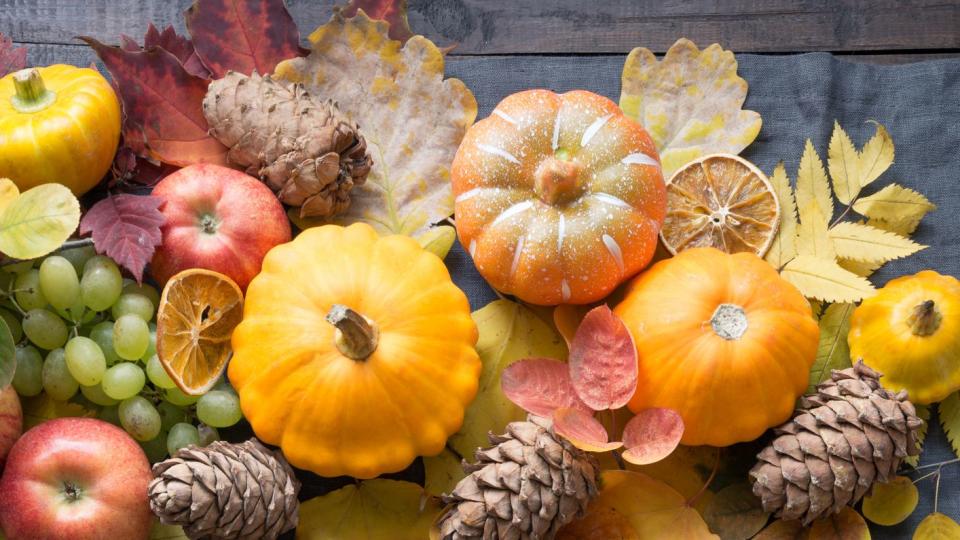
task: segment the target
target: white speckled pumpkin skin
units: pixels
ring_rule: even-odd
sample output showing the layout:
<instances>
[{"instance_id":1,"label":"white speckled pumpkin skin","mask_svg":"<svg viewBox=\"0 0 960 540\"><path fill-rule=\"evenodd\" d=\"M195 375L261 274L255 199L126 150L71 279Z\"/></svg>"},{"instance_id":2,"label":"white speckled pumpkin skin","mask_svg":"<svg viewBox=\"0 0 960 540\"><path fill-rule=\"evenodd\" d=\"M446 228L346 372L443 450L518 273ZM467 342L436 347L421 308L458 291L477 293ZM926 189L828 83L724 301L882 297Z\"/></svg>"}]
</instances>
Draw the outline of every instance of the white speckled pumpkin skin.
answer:
<instances>
[{"instance_id":1,"label":"white speckled pumpkin skin","mask_svg":"<svg viewBox=\"0 0 960 540\"><path fill-rule=\"evenodd\" d=\"M655 146L642 126L625 116L610 99L582 90L558 94L545 90L528 90L504 98L489 117L475 124L467 133L457 152L452 169L456 224L460 242L468 249L480 273L494 288L534 304L589 303L606 297L615 287L644 268L652 259L666 211L666 193Z\"/></svg>"}]
</instances>

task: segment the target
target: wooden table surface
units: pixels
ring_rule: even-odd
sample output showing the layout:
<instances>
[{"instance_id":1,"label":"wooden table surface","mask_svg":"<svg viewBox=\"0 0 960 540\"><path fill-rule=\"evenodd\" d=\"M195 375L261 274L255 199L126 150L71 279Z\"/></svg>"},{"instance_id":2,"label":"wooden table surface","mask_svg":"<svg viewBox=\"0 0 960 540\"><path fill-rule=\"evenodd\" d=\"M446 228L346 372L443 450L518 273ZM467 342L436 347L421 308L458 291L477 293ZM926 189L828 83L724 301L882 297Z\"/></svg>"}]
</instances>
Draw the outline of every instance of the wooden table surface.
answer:
<instances>
[{"instance_id":1,"label":"wooden table surface","mask_svg":"<svg viewBox=\"0 0 960 540\"><path fill-rule=\"evenodd\" d=\"M442 45L457 44L450 56L503 55L579 55L624 54L641 45L662 53L678 38L685 35L701 46L716 42L736 52L779 54L825 50L860 62L897 63L960 56L960 0L712 0L408 0L411 27ZM62 62L85 64L94 59L91 51L74 37L87 34L108 43L117 43L120 33L141 37L150 21L161 27L171 24L183 31L182 13L193 0L0 0L0 32L27 46L31 64ZM288 5L304 35L327 20L335 0L288 0Z\"/></svg>"}]
</instances>

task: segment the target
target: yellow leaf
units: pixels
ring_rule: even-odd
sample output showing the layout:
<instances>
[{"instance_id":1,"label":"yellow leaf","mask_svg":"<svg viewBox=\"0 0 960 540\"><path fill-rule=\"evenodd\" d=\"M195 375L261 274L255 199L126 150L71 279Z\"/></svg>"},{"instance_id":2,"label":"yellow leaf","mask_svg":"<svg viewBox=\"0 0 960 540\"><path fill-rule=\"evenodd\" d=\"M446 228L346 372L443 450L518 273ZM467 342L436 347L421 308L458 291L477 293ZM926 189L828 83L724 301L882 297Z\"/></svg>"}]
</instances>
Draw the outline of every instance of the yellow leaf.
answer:
<instances>
[{"instance_id":1,"label":"yellow leaf","mask_svg":"<svg viewBox=\"0 0 960 540\"><path fill-rule=\"evenodd\" d=\"M859 155L852 142L839 123L835 121L833 133L831 137L828 149L828 165L830 176L833 182L834 193L840 202L847 205L856 198L861 189L859 167Z\"/></svg>"},{"instance_id":2,"label":"yellow leaf","mask_svg":"<svg viewBox=\"0 0 960 540\"><path fill-rule=\"evenodd\" d=\"M753 494L751 485L745 481L728 485L719 491L707 506L702 514L711 531L717 533L724 540L746 540L752 537L762 529L767 522L770 514L763 510L760 499Z\"/></svg>"},{"instance_id":3,"label":"yellow leaf","mask_svg":"<svg viewBox=\"0 0 960 540\"><path fill-rule=\"evenodd\" d=\"M182 527L174 525L165 525L155 520L152 528L150 532L149 540L189 540L182 528Z\"/></svg>"},{"instance_id":4,"label":"yellow leaf","mask_svg":"<svg viewBox=\"0 0 960 540\"><path fill-rule=\"evenodd\" d=\"M712 534L704 521L696 511L688 505L685 498L668 485L644 474L630 471L611 470L600 473L602 488L598 497L590 505L585 516L560 530L556 540L609 540L611 536L606 536L606 523L615 518L620 529L624 518L632 526L634 535L626 538L657 539L665 540L679 538L686 540L719 539L717 535Z\"/></svg>"},{"instance_id":5,"label":"yellow leaf","mask_svg":"<svg viewBox=\"0 0 960 540\"><path fill-rule=\"evenodd\" d=\"M900 523L910 516L916 508L919 500L919 491L911 479L903 476L897 476L884 483L877 483L873 488L872 493L864 498L862 508L863 516L877 524L885 526L891 526Z\"/></svg>"},{"instance_id":6,"label":"yellow leaf","mask_svg":"<svg viewBox=\"0 0 960 540\"><path fill-rule=\"evenodd\" d=\"M919 224L919 219L915 221L906 221L888 222L871 218L866 225L881 230L897 234L904 237L913 233ZM852 260L840 260L839 263L841 267L863 277L868 277L885 263L881 262L867 262Z\"/></svg>"},{"instance_id":7,"label":"yellow leaf","mask_svg":"<svg viewBox=\"0 0 960 540\"><path fill-rule=\"evenodd\" d=\"M827 223L817 200L811 199L806 205L801 207L799 215L800 221L797 231L797 254L833 261L836 257L835 247L830 238Z\"/></svg>"},{"instance_id":8,"label":"yellow leaf","mask_svg":"<svg viewBox=\"0 0 960 540\"><path fill-rule=\"evenodd\" d=\"M78 201L68 188L59 184L44 184L27 190L9 204L0 217L0 252L10 257L18 259L28 259L40 257L53 251L62 245L77 228L80 218L80 207Z\"/></svg>"},{"instance_id":9,"label":"yellow leaf","mask_svg":"<svg viewBox=\"0 0 960 540\"><path fill-rule=\"evenodd\" d=\"M833 214L833 203L829 183L822 162L811 141L807 139L804 151L801 158L797 176L796 199L797 208L802 211L812 200L816 200L825 222L829 222Z\"/></svg>"},{"instance_id":10,"label":"yellow leaf","mask_svg":"<svg viewBox=\"0 0 960 540\"><path fill-rule=\"evenodd\" d=\"M811 369L807 393L815 392L816 386L820 383L830 378L831 370L838 370L847 368L852 365L847 340L850 324L850 317L855 307L853 303L835 303L829 305L819 319L820 333L817 357Z\"/></svg>"},{"instance_id":11,"label":"yellow leaf","mask_svg":"<svg viewBox=\"0 0 960 540\"><path fill-rule=\"evenodd\" d=\"M0 178L0 215L20 194L19 189L13 181L7 178Z\"/></svg>"},{"instance_id":12,"label":"yellow leaf","mask_svg":"<svg viewBox=\"0 0 960 540\"><path fill-rule=\"evenodd\" d=\"M841 222L829 230L829 235L835 247L837 256L844 259L867 262L881 263L908 256L926 247L916 243L905 237L867 225L850 222Z\"/></svg>"},{"instance_id":13,"label":"yellow leaf","mask_svg":"<svg viewBox=\"0 0 960 540\"><path fill-rule=\"evenodd\" d=\"M797 254L796 238L797 232L797 210L794 195L783 162L779 162L770 178L771 183L780 203L780 224L777 233L765 258L770 264L779 269Z\"/></svg>"},{"instance_id":14,"label":"yellow leaf","mask_svg":"<svg viewBox=\"0 0 960 540\"><path fill-rule=\"evenodd\" d=\"M479 331L479 337L476 347L483 364L477 396L465 412L463 427L448 440L449 446L462 456L472 456L477 447L489 446L488 431L500 433L509 422L524 419L527 413L507 399L500 388L501 373L507 366L523 358L535 356L566 359L567 349L563 339L556 331L528 308L509 300L497 300L472 314Z\"/></svg>"},{"instance_id":15,"label":"yellow leaf","mask_svg":"<svg viewBox=\"0 0 960 540\"><path fill-rule=\"evenodd\" d=\"M429 494L437 496L446 493L451 493L458 482L466 476L461 463L461 458L448 448L444 449L439 455L423 458L425 473L425 481L424 488Z\"/></svg>"},{"instance_id":16,"label":"yellow leaf","mask_svg":"<svg viewBox=\"0 0 960 540\"><path fill-rule=\"evenodd\" d=\"M809 538L817 540L870 540L871 536L867 525L863 518L852 508L848 506L841 509L839 513L814 521L809 528Z\"/></svg>"},{"instance_id":17,"label":"yellow leaf","mask_svg":"<svg viewBox=\"0 0 960 540\"><path fill-rule=\"evenodd\" d=\"M927 405L914 404L917 416L924 421L917 433L917 445L920 452L914 456L908 456L902 460L903 462L908 465L915 468L919 465L920 455L922 452L924 442L928 431L930 416L930 407Z\"/></svg>"},{"instance_id":18,"label":"yellow leaf","mask_svg":"<svg viewBox=\"0 0 960 540\"><path fill-rule=\"evenodd\" d=\"M450 166L461 139L477 115L477 104L473 95L459 79L444 79L444 56L434 43L422 36L413 36L404 45L388 38L386 22L370 20L363 12L348 20L336 12L329 22L315 30L309 37L313 50L307 57L288 60L277 65L275 77L302 83L315 95L335 101L344 112L361 126L374 164L365 184L353 187L349 209L333 221L343 224L361 221L369 223L382 233L418 234L453 213L453 199L450 184Z\"/></svg>"},{"instance_id":19,"label":"yellow leaf","mask_svg":"<svg viewBox=\"0 0 960 540\"><path fill-rule=\"evenodd\" d=\"M664 178L668 178L680 167L701 156L716 153L738 154L754 140L760 131L761 117L757 112L741 109L748 90L747 82L737 75L737 63L733 53L713 44L701 51L689 39L679 39L667 52L660 62L648 48L635 48L629 54L623 67L620 105L626 114L646 127L655 143L661 159Z\"/></svg>"},{"instance_id":20,"label":"yellow leaf","mask_svg":"<svg viewBox=\"0 0 960 540\"><path fill-rule=\"evenodd\" d=\"M960 524L949 517L941 513L935 512L925 517L915 531L913 536L913 540L960 540Z\"/></svg>"},{"instance_id":21,"label":"yellow leaf","mask_svg":"<svg viewBox=\"0 0 960 540\"><path fill-rule=\"evenodd\" d=\"M753 538L753 540L807 540L809 536L808 530L803 527L800 521L794 520L786 521L778 519L774 521Z\"/></svg>"},{"instance_id":22,"label":"yellow leaf","mask_svg":"<svg viewBox=\"0 0 960 540\"><path fill-rule=\"evenodd\" d=\"M435 499L427 496L421 487L410 482L384 479L373 479L349 485L328 494L311 499L301 504L299 511L299 524L295 533L298 540L422 540L428 537L432 524L441 511L441 507Z\"/></svg>"},{"instance_id":23,"label":"yellow leaf","mask_svg":"<svg viewBox=\"0 0 960 540\"><path fill-rule=\"evenodd\" d=\"M928 212L933 210L937 207L921 194L911 189L895 184L889 184L875 194L857 200L853 205L853 209L860 214L870 218L891 222L912 221L918 222Z\"/></svg>"},{"instance_id":24,"label":"yellow leaf","mask_svg":"<svg viewBox=\"0 0 960 540\"><path fill-rule=\"evenodd\" d=\"M938 404L938 416L947 438L951 445L956 455L960 458L960 393L954 392Z\"/></svg>"},{"instance_id":25,"label":"yellow leaf","mask_svg":"<svg viewBox=\"0 0 960 540\"><path fill-rule=\"evenodd\" d=\"M892 165L894 158L894 145L892 139L887 131L881 124L874 122L876 129L875 135L867 142L860 153L859 164L859 178L861 187L866 186L875 180Z\"/></svg>"},{"instance_id":26,"label":"yellow leaf","mask_svg":"<svg viewBox=\"0 0 960 540\"><path fill-rule=\"evenodd\" d=\"M21 398L25 431L49 420L64 417L96 417L96 411L88 409L77 403L54 400L44 393L33 397Z\"/></svg>"},{"instance_id":27,"label":"yellow leaf","mask_svg":"<svg viewBox=\"0 0 960 540\"><path fill-rule=\"evenodd\" d=\"M835 262L804 255L800 255L785 266L781 273L782 277L796 286L805 296L829 302L855 302L875 294L875 290L872 284L864 278L843 269Z\"/></svg>"},{"instance_id":28,"label":"yellow leaf","mask_svg":"<svg viewBox=\"0 0 960 540\"><path fill-rule=\"evenodd\" d=\"M456 238L456 231L453 226L445 225L432 227L414 237L421 245L425 249L433 253L443 260L446 257L453 245Z\"/></svg>"}]
</instances>

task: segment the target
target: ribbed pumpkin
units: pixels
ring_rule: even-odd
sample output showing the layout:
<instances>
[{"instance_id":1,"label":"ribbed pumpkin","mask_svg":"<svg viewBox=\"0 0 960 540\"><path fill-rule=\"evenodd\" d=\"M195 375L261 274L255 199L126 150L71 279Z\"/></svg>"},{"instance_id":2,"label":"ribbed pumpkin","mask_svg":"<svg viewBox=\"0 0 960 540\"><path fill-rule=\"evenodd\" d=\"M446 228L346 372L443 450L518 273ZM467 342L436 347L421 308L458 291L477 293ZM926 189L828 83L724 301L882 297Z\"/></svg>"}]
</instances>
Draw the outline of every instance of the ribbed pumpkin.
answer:
<instances>
[{"instance_id":1,"label":"ribbed pumpkin","mask_svg":"<svg viewBox=\"0 0 960 540\"><path fill-rule=\"evenodd\" d=\"M890 281L874 296L863 301L852 313L848 338L851 358L863 359L865 364L884 374L880 384L894 391L907 390L910 401L920 404L938 402L960 388L960 280L926 269L915 275L901 277Z\"/></svg>"},{"instance_id":2,"label":"ribbed pumpkin","mask_svg":"<svg viewBox=\"0 0 960 540\"><path fill-rule=\"evenodd\" d=\"M628 406L635 411L650 407L665 407L677 410L685 422L683 444L722 446L755 439L770 427L789 419L796 399L807 389L810 368L818 352L819 328L812 315L809 303L795 287L781 278L773 267L752 253L727 254L713 248L693 248L657 263L630 283L624 300L615 309L632 333L639 355L639 384Z\"/></svg>"},{"instance_id":3,"label":"ribbed pumpkin","mask_svg":"<svg viewBox=\"0 0 960 540\"><path fill-rule=\"evenodd\" d=\"M457 152L452 170L456 225L460 241L469 250L480 273L493 287L535 304L586 303L604 298L619 284L646 266L653 256L666 209L666 195L656 148L642 126L627 117L611 100L583 90L558 94L545 90L530 90L507 97L494 109L493 114L470 128Z\"/></svg>"},{"instance_id":4,"label":"ribbed pumpkin","mask_svg":"<svg viewBox=\"0 0 960 540\"><path fill-rule=\"evenodd\" d=\"M357 224L345 228L331 225L306 230L291 242L274 247L265 257L261 273L248 286L242 323L234 330L232 341L234 354L228 369L229 379L239 393L242 409L258 438L280 447L291 464L324 476L348 475L366 479L407 467L417 455L435 455L443 449L446 439L460 428L466 406L476 394L481 363L474 348L478 335L466 296L452 282L443 261L406 236L379 236L369 225Z\"/></svg>"}]
</instances>

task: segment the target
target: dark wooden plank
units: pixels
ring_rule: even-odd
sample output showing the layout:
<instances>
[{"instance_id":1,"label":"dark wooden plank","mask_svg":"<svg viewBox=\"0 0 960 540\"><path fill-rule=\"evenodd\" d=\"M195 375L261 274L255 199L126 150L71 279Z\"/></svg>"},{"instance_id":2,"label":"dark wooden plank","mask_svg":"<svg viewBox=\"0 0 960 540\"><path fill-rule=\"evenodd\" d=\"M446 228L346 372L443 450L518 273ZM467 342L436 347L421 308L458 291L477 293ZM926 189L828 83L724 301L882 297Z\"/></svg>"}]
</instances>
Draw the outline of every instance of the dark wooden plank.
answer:
<instances>
[{"instance_id":1,"label":"dark wooden plank","mask_svg":"<svg viewBox=\"0 0 960 540\"><path fill-rule=\"evenodd\" d=\"M685 36L702 45L716 42L740 52L855 51L908 51L960 50L960 0L806 0L707 0L689 1L616 0L585 2L578 0L409 0L411 27L441 44L459 43L453 55L514 54L625 53L639 44L663 53L678 37ZM71 43L75 34L82 33L115 43L120 33L141 36L149 22L183 28L181 13L192 0L0 0L0 31L23 43ZM289 0L290 9L305 35L328 19L334 0Z\"/></svg>"}]
</instances>

